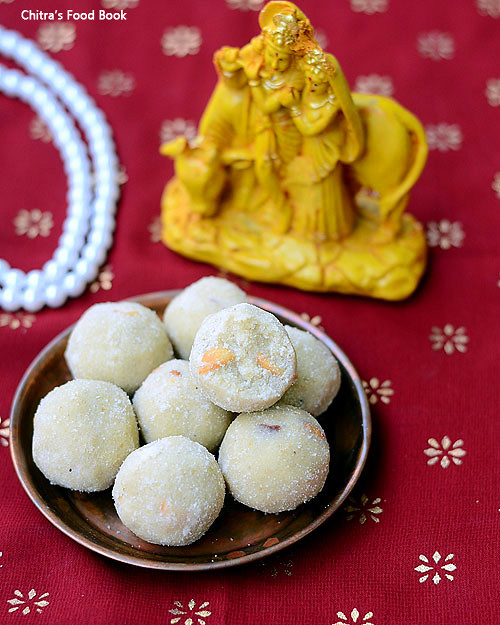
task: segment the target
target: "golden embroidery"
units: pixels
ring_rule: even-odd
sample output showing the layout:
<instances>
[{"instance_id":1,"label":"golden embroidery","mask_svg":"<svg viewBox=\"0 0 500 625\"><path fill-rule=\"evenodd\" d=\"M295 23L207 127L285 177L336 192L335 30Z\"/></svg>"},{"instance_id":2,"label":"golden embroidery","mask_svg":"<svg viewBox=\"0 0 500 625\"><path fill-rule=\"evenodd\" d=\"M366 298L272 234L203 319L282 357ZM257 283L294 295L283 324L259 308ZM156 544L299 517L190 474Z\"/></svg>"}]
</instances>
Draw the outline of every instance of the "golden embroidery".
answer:
<instances>
[{"instance_id":1,"label":"golden embroidery","mask_svg":"<svg viewBox=\"0 0 500 625\"><path fill-rule=\"evenodd\" d=\"M164 33L161 42L163 53L168 56L184 57L188 55L194 55L198 53L202 42L201 31L196 27L182 26L167 29Z\"/></svg>"},{"instance_id":2,"label":"golden embroidery","mask_svg":"<svg viewBox=\"0 0 500 625\"><path fill-rule=\"evenodd\" d=\"M429 125L425 127L425 131L428 144L429 150L438 150L442 152L453 150L458 151L462 145L463 137L462 132L458 124L453 124L441 123L436 125Z\"/></svg>"},{"instance_id":3,"label":"golden embroidery","mask_svg":"<svg viewBox=\"0 0 500 625\"><path fill-rule=\"evenodd\" d=\"M367 382L363 380L363 387L364 389L370 404L376 404L379 400L385 404L389 404L394 391L391 387L391 380L386 380L381 383L379 379L374 377Z\"/></svg>"},{"instance_id":4,"label":"golden embroidery","mask_svg":"<svg viewBox=\"0 0 500 625\"><path fill-rule=\"evenodd\" d=\"M388 0L351 0L350 4L351 8L354 12L364 13L368 15L372 15L376 13L382 13L387 11L388 5Z\"/></svg>"},{"instance_id":5,"label":"golden embroidery","mask_svg":"<svg viewBox=\"0 0 500 625\"><path fill-rule=\"evenodd\" d=\"M500 172L497 172L494 177L491 187L495 192L498 198L500 198Z\"/></svg>"},{"instance_id":6,"label":"golden embroidery","mask_svg":"<svg viewBox=\"0 0 500 625\"><path fill-rule=\"evenodd\" d=\"M262 7L264 3L264 0L226 0L226 3L229 9L237 9L243 11L259 11Z\"/></svg>"},{"instance_id":7,"label":"golden embroidery","mask_svg":"<svg viewBox=\"0 0 500 625\"><path fill-rule=\"evenodd\" d=\"M118 97L124 95L129 96L135 87L135 79L132 75L119 70L112 70L110 71L105 71L100 74L97 87L98 91L101 95L108 95L114 97Z\"/></svg>"},{"instance_id":8,"label":"golden embroidery","mask_svg":"<svg viewBox=\"0 0 500 625\"><path fill-rule=\"evenodd\" d=\"M41 614L43 608L44 608L50 604L45 598L49 596L48 592L42 594L37 598L37 593L33 588L28 592L26 598L20 590L15 590L14 593L15 597L6 601L14 607L9 608L8 612L12 613L20 609L23 615L27 615L33 610ZM20 607L24 605L24 608Z\"/></svg>"},{"instance_id":9,"label":"golden embroidery","mask_svg":"<svg viewBox=\"0 0 500 625\"><path fill-rule=\"evenodd\" d=\"M424 582L430 577L430 572L434 570L435 574L432 578L433 583L437 585L441 580L441 574L437 570L446 571L444 575L448 580L453 581L454 576L449 574L457 569L456 565L450 562L454 558L454 554L448 554L443 561L448 564L438 565L442 557L440 553L437 551L432 555L432 559L436 565L431 564L430 560L423 554L419 555L419 560L424 563L414 568L414 570L420 573L425 573L419 579L420 584Z\"/></svg>"},{"instance_id":10,"label":"golden embroidery","mask_svg":"<svg viewBox=\"0 0 500 625\"><path fill-rule=\"evenodd\" d=\"M305 321L308 322L315 327L317 327L319 330L324 331L324 329L322 325L321 326L322 321L322 317L319 315L315 315L311 317L308 313L304 312L299 316Z\"/></svg>"},{"instance_id":11,"label":"golden embroidery","mask_svg":"<svg viewBox=\"0 0 500 625\"><path fill-rule=\"evenodd\" d=\"M378 497L371 501L369 499L366 494L362 494L358 502L353 496L349 498L343 512L347 513L346 520L349 521L355 518L358 518L360 524L362 525L369 519L376 523L380 522L379 516L383 511L379 504L383 501Z\"/></svg>"},{"instance_id":12,"label":"golden embroidery","mask_svg":"<svg viewBox=\"0 0 500 625\"><path fill-rule=\"evenodd\" d=\"M465 236L461 222L451 222L446 219L436 222L432 221L427 224L427 239L430 247L439 247L445 250L449 249L452 247L461 247Z\"/></svg>"},{"instance_id":13,"label":"golden embroidery","mask_svg":"<svg viewBox=\"0 0 500 625\"><path fill-rule=\"evenodd\" d=\"M150 234L150 238L151 242L156 243L161 241L162 235L162 225L160 216L156 216L153 220L148 226L148 230Z\"/></svg>"},{"instance_id":14,"label":"golden embroidery","mask_svg":"<svg viewBox=\"0 0 500 625\"><path fill-rule=\"evenodd\" d=\"M30 211L23 209L17 214L14 220L15 231L18 236L26 235L28 238L32 239L39 236L48 237L54 224L52 213L45 211L43 212L37 208Z\"/></svg>"},{"instance_id":15,"label":"golden embroidery","mask_svg":"<svg viewBox=\"0 0 500 625\"><path fill-rule=\"evenodd\" d=\"M420 34L417 41L417 49L420 55L424 58L428 58L436 61L443 60L449 60L454 57L455 49L455 45L454 40L451 34L437 31L433 31Z\"/></svg>"},{"instance_id":16,"label":"golden embroidery","mask_svg":"<svg viewBox=\"0 0 500 625\"><path fill-rule=\"evenodd\" d=\"M93 294L100 290L109 291L112 287L112 282L114 278L114 274L112 270L112 266L108 264L103 267L98 275L97 279L90 285L90 290Z\"/></svg>"},{"instance_id":17,"label":"golden embroidery","mask_svg":"<svg viewBox=\"0 0 500 625\"><path fill-rule=\"evenodd\" d=\"M0 328L4 327L9 328L13 330L22 329L26 329L31 328L33 324L36 319L35 315L22 313L0 313Z\"/></svg>"},{"instance_id":18,"label":"golden embroidery","mask_svg":"<svg viewBox=\"0 0 500 625\"><path fill-rule=\"evenodd\" d=\"M367 94L375 94L390 97L394 94L394 87L390 76L384 76L376 74L365 75L357 77L354 89L355 92Z\"/></svg>"},{"instance_id":19,"label":"golden embroidery","mask_svg":"<svg viewBox=\"0 0 500 625\"><path fill-rule=\"evenodd\" d=\"M35 140L40 140L43 142L48 143L52 141L53 137L51 132L49 128L42 119L36 117L31 121L29 129L31 138Z\"/></svg>"},{"instance_id":20,"label":"golden embroidery","mask_svg":"<svg viewBox=\"0 0 500 625\"><path fill-rule=\"evenodd\" d=\"M180 136L184 136L190 142L194 140L197 134L197 129L195 123L190 120L185 120L181 118L177 118L173 120L163 120L160 132L160 139L162 143L168 142Z\"/></svg>"},{"instance_id":21,"label":"golden embroidery","mask_svg":"<svg viewBox=\"0 0 500 625\"><path fill-rule=\"evenodd\" d=\"M0 419L0 442L1 446L6 447L9 445L9 435L10 419L5 419L3 422L1 418Z\"/></svg>"},{"instance_id":22,"label":"golden embroidery","mask_svg":"<svg viewBox=\"0 0 500 625\"><path fill-rule=\"evenodd\" d=\"M76 29L73 23L48 23L41 26L38 31L37 40L43 50L47 50L54 53L73 48L76 36Z\"/></svg>"},{"instance_id":23,"label":"golden embroidery","mask_svg":"<svg viewBox=\"0 0 500 625\"><path fill-rule=\"evenodd\" d=\"M170 624L173 625L180 622L185 617L186 617L183 621L183 625L192 625L197 622L200 625L205 625L206 621L204 619L210 616L211 612L206 609L209 605L208 601L204 602L198 606L196 611L196 603L194 599L191 599L185 609L183 605L180 601L174 601L175 608L168 610L175 617L170 620ZM195 620L194 616L198 617Z\"/></svg>"},{"instance_id":24,"label":"golden embroidery","mask_svg":"<svg viewBox=\"0 0 500 625\"><path fill-rule=\"evenodd\" d=\"M466 451L462 448L463 444L463 439L458 439L452 444L451 440L448 436L444 436L440 444L434 437L427 440L430 447L424 450L424 454L430 457L426 464L431 465L439 463L442 468L445 469L449 467L452 461L456 465L462 465L462 459L466 454Z\"/></svg>"},{"instance_id":25,"label":"golden embroidery","mask_svg":"<svg viewBox=\"0 0 500 625\"><path fill-rule=\"evenodd\" d=\"M500 78L492 78L487 81L486 86L485 94L488 102L490 106L495 107L500 106Z\"/></svg>"},{"instance_id":26,"label":"golden embroidery","mask_svg":"<svg viewBox=\"0 0 500 625\"><path fill-rule=\"evenodd\" d=\"M116 9L116 10L136 8L139 4L139 0L101 0L101 4L104 9Z\"/></svg>"},{"instance_id":27,"label":"golden embroidery","mask_svg":"<svg viewBox=\"0 0 500 625\"><path fill-rule=\"evenodd\" d=\"M351 611L350 620L344 613L340 611L335 614L341 620L332 625L355 625L358 621L360 616L360 612L356 607ZM369 611L362 618L361 622L365 625L376 625L369 620L373 617L373 612Z\"/></svg>"},{"instance_id":28,"label":"golden embroidery","mask_svg":"<svg viewBox=\"0 0 500 625\"><path fill-rule=\"evenodd\" d=\"M446 324L443 329L441 329L435 326L432 329L432 333L429 338L432 344L432 350L438 350L443 349L446 354L450 355L457 351L464 354L467 350L466 344L469 340L468 336L464 333L466 332L465 327L454 328L453 324Z\"/></svg>"}]
</instances>

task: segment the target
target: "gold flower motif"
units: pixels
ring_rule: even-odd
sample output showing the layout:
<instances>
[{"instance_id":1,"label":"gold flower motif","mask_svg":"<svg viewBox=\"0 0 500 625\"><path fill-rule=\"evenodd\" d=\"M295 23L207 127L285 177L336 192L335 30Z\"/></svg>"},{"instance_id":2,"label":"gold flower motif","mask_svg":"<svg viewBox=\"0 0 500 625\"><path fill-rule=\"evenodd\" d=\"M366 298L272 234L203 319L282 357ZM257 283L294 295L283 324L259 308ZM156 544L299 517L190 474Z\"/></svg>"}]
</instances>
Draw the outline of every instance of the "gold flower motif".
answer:
<instances>
[{"instance_id":1,"label":"gold flower motif","mask_svg":"<svg viewBox=\"0 0 500 625\"><path fill-rule=\"evenodd\" d=\"M349 498L343 512L347 513L346 520L349 521L357 517L361 526L370 518L373 522L378 523L380 522L378 515L382 514L383 510L379 505L382 500L378 497L371 501L369 499L366 494L362 494L358 502L354 497L349 497Z\"/></svg>"},{"instance_id":2,"label":"gold flower motif","mask_svg":"<svg viewBox=\"0 0 500 625\"><path fill-rule=\"evenodd\" d=\"M192 625L196 622L200 625L205 625L206 621L204 619L211 615L210 611L205 609L210 605L208 601L199 605L197 610L195 611L196 607L196 603L194 599L191 599L185 609L182 603L178 601L174 601L175 608L168 610L175 617L170 620L170 624L173 625L180 622L185 617L186 617L183 621L183 625ZM194 616L198 617L195 620Z\"/></svg>"},{"instance_id":3,"label":"gold flower motif","mask_svg":"<svg viewBox=\"0 0 500 625\"><path fill-rule=\"evenodd\" d=\"M130 9L135 8L139 5L139 0L101 0L101 4L104 9L115 9L119 10L124 9Z\"/></svg>"},{"instance_id":4,"label":"gold flower motif","mask_svg":"<svg viewBox=\"0 0 500 625\"><path fill-rule=\"evenodd\" d=\"M231 9L235 9L243 11L259 11L262 7L264 3L264 0L226 0L227 7Z\"/></svg>"},{"instance_id":5,"label":"gold flower motif","mask_svg":"<svg viewBox=\"0 0 500 625\"><path fill-rule=\"evenodd\" d=\"M437 150L444 152L451 150L458 151L462 145L463 137L462 132L458 124L440 123L436 125L429 125L425 127L426 138L428 143L429 150Z\"/></svg>"},{"instance_id":6,"label":"gold flower motif","mask_svg":"<svg viewBox=\"0 0 500 625\"><path fill-rule=\"evenodd\" d=\"M466 451L462 448L463 444L463 439L458 439L452 444L451 440L448 436L444 436L440 444L434 437L427 440L430 447L424 450L424 454L428 456L430 460L426 461L428 465L433 465L439 462L440 466L444 469L448 468L452 462L456 465L462 465L462 459L466 454Z\"/></svg>"},{"instance_id":7,"label":"gold flower motif","mask_svg":"<svg viewBox=\"0 0 500 625\"><path fill-rule=\"evenodd\" d=\"M74 25L70 23L48 23L41 26L38 31L37 40L42 49L47 50L54 53L73 48L76 36L76 30Z\"/></svg>"},{"instance_id":8,"label":"gold flower motif","mask_svg":"<svg viewBox=\"0 0 500 625\"><path fill-rule=\"evenodd\" d=\"M311 317L308 313L304 312L300 314L300 316L304 321L308 322L315 327L317 327L319 330L324 331L324 327L321 325L322 321L322 317L319 315L315 315Z\"/></svg>"},{"instance_id":9,"label":"gold flower motif","mask_svg":"<svg viewBox=\"0 0 500 625\"><path fill-rule=\"evenodd\" d=\"M7 327L13 330L22 329L26 329L31 328L36 318L35 315L22 313L0 313L0 327Z\"/></svg>"},{"instance_id":10,"label":"gold flower motif","mask_svg":"<svg viewBox=\"0 0 500 625\"><path fill-rule=\"evenodd\" d=\"M148 226L148 230L150 234L150 238L151 242L156 243L162 241L162 229L161 216L155 216L151 223Z\"/></svg>"},{"instance_id":11,"label":"gold flower motif","mask_svg":"<svg viewBox=\"0 0 500 625\"><path fill-rule=\"evenodd\" d=\"M30 124L30 135L32 139L37 140L47 143L51 142L53 138L52 134L49 128L41 118L35 116Z\"/></svg>"},{"instance_id":12,"label":"gold flower motif","mask_svg":"<svg viewBox=\"0 0 500 625\"><path fill-rule=\"evenodd\" d=\"M447 250L453 247L461 247L465 236L461 222L452 222L446 219L443 219L438 222L432 221L427 224L427 239L430 247L439 247L442 249Z\"/></svg>"},{"instance_id":13,"label":"gold flower motif","mask_svg":"<svg viewBox=\"0 0 500 625\"><path fill-rule=\"evenodd\" d=\"M420 55L424 58L428 58L436 61L443 60L449 60L454 57L455 49L455 43L451 34L437 31L431 31L429 32L420 34L417 41L417 49Z\"/></svg>"},{"instance_id":14,"label":"gold flower motif","mask_svg":"<svg viewBox=\"0 0 500 625\"><path fill-rule=\"evenodd\" d=\"M454 577L450 573L456 570L457 566L450 561L454 558L454 554L448 554L443 561L448 564L438 566L442 556L437 550L431 557L435 564L431 564L430 560L423 554L419 555L419 560L423 563L413 569L420 573L425 573L419 579L420 584L424 582L430 577L430 572L434 570L435 574L432 578L433 583L436 585L441 581L441 574L437 570L447 571L444 575L448 580L453 581Z\"/></svg>"},{"instance_id":15,"label":"gold flower motif","mask_svg":"<svg viewBox=\"0 0 500 625\"><path fill-rule=\"evenodd\" d=\"M379 379L374 377L367 382L363 380L363 387L364 389L370 404L376 404L380 398L381 403L389 404L394 391L391 387L392 383L391 380L386 380L381 383Z\"/></svg>"},{"instance_id":16,"label":"gold flower motif","mask_svg":"<svg viewBox=\"0 0 500 625\"><path fill-rule=\"evenodd\" d=\"M120 165L117 175L116 181L118 185L122 186L123 185L127 182L128 182L129 178L125 167L126 166Z\"/></svg>"},{"instance_id":17,"label":"gold flower motif","mask_svg":"<svg viewBox=\"0 0 500 625\"><path fill-rule=\"evenodd\" d=\"M201 33L198 27L181 26L167 29L162 36L161 45L164 54L168 56L184 57L188 55L196 55L199 51L202 41Z\"/></svg>"},{"instance_id":18,"label":"gold flower motif","mask_svg":"<svg viewBox=\"0 0 500 625\"><path fill-rule=\"evenodd\" d=\"M30 211L23 209L17 214L14 220L15 231L18 236L26 235L28 238L33 239L37 237L37 236L48 237L54 224L52 213L45 211L43 212L37 208Z\"/></svg>"},{"instance_id":19,"label":"gold flower motif","mask_svg":"<svg viewBox=\"0 0 500 625\"><path fill-rule=\"evenodd\" d=\"M477 7L479 14L487 16L494 18L500 18L500 0L477 0Z\"/></svg>"},{"instance_id":20,"label":"gold flower motif","mask_svg":"<svg viewBox=\"0 0 500 625\"><path fill-rule=\"evenodd\" d=\"M354 608L350 615L350 620L344 613L340 611L336 613L336 616L342 620L332 625L354 625L359 622L365 625L375 625L370 620L373 616L373 612L369 611L363 616L361 621L359 621L360 613L358 609Z\"/></svg>"},{"instance_id":21,"label":"gold flower motif","mask_svg":"<svg viewBox=\"0 0 500 625\"><path fill-rule=\"evenodd\" d=\"M351 0L350 4L351 8L354 12L364 13L370 15L377 13L382 13L387 11L388 5L388 0Z\"/></svg>"},{"instance_id":22,"label":"gold flower motif","mask_svg":"<svg viewBox=\"0 0 500 625\"><path fill-rule=\"evenodd\" d=\"M364 76L359 76L356 80L354 91L366 94L376 94L390 97L393 95L394 91L392 80L389 76L384 76L376 74L371 74Z\"/></svg>"},{"instance_id":23,"label":"gold flower motif","mask_svg":"<svg viewBox=\"0 0 500 625\"><path fill-rule=\"evenodd\" d=\"M500 172L497 172L494 177L494 179L492 183L492 188L495 192L498 198L500 198Z\"/></svg>"},{"instance_id":24,"label":"gold flower motif","mask_svg":"<svg viewBox=\"0 0 500 625\"><path fill-rule=\"evenodd\" d=\"M180 136L184 136L189 142L193 141L197 135L197 128L194 122L179 118L172 120L163 120L160 131L160 137L161 143L168 142Z\"/></svg>"},{"instance_id":25,"label":"gold flower motif","mask_svg":"<svg viewBox=\"0 0 500 625\"><path fill-rule=\"evenodd\" d=\"M110 70L101 73L98 78L98 83L97 87L98 91L101 95L108 95L114 97L118 97L124 95L129 96L135 87L135 79L131 74L118 70Z\"/></svg>"},{"instance_id":26,"label":"gold flower motif","mask_svg":"<svg viewBox=\"0 0 500 625\"><path fill-rule=\"evenodd\" d=\"M0 442L1 446L6 447L9 445L9 435L10 419L6 419L2 421L1 417L0 419Z\"/></svg>"},{"instance_id":27,"label":"gold flower motif","mask_svg":"<svg viewBox=\"0 0 500 625\"><path fill-rule=\"evenodd\" d=\"M466 342L467 344L470 338L465 334L466 330L465 327L454 328L453 324L446 324L443 329L441 329L435 326L432 329L432 333L429 338L432 344L432 350L438 350L443 349L446 354L450 355L457 351L464 354L467 350Z\"/></svg>"},{"instance_id":28,"label":"gold flower motif","mask_svg":"<svg viewBox=\"0 0 500 625\"><path fill-rule=\"evenodd\" d=\"M486 86L485 95L490 106L495 107L500 106L500 78L492 78L487 81Z\"/></svg>"},{"instance_id":29,"label":"gold flower motif","mask_svg":"<svg viewBox=\"0 0 500 625\"><path fill-rule=\"evenodd\" d=\"M94 293L98 292L100 290L109 291L112 287L112 282L114 278L114 274L112 270L112 266L108 264L103 267L99 273L96 280L89 287L91 292Z\"/></svg>"},{"instance_id":30,"label":"gold flower motif","mask_svg":"<svg viewBox=\"0 0 500 625\"><path fill-rule=\"evenodd\" d=\"M43 608L49 605L49 601L45 599L50 594L47 592L42 594L37 597L37 593L33 588L28 592L26 598L20 590L14 590L14 598L7 600L8 603L14 607L9 608L8 612L12 613L20 609L24 605L22 609L22 614L27 615L33 610L41 614Z\"/></svg>"}]
</instances>

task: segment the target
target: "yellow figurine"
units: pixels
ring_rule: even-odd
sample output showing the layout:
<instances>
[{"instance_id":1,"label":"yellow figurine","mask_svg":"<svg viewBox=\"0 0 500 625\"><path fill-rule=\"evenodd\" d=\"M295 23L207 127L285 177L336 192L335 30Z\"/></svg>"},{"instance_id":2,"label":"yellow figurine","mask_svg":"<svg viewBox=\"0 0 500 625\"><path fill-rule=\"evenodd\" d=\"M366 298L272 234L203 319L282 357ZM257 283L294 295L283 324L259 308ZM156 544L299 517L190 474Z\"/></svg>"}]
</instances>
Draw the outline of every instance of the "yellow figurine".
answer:
<instances>
[{"instance_id":1,"label":"yellow figurine","mask_svg":"<svg viewBox=\"0 0 500 625\"><path fill-rule=\"evenodd\" d=\"M161 153L174 158L176 177L167 185L162 200L163 242L183 255L213 264L253 280L281 283L312 291L334 291L394 300L404 299L414 291L426 265L426 243L422 227L410 214L404 214L410 191L422 171L427 155L425 135L419 120L389 97L351 93L337 59L321 50L309 20L293 3L273 0L258 15L262 33L241 49L224 47L215 53L214 62L219 80L201 120L197 138L190 143L184 136L162 145Z\"/></svg>"}]
</instances>

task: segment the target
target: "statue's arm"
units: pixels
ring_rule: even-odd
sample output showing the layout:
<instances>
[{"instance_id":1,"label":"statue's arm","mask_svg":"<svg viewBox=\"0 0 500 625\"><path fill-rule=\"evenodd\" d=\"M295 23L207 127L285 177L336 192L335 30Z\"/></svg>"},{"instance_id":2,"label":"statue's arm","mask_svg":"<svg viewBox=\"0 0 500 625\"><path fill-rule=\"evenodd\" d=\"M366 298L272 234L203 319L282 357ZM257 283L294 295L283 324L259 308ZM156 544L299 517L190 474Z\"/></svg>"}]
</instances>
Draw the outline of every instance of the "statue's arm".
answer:
<instances>
[{"instance_id":1,"label":"statue's arm","mask_svg":"<svg viewBox=\"0 0 500 625\"><path fill-rule=\"evenodd\" d=\"M354 104L349 87L341 68L336 58L330 54L326 54L327 58L333 69L330 79L331 88L336 98L336 104L342 112L344 116L347 130L345 143L342 148L340 160L344 162L352 162L358 158L363 151L364 147L364 131L359 114Z\"/></svg>"},{"instance_id":2,"label":"statue's arm","mask_svg":"<svg viewBox=\"0 0 500 625\"><path fill-rule=\"evenodd\" d=\"M300 133L304 136L313 136L321 133L328 127L333 120L339 108L330 104L326 104L318 119L310 122L298 108L297 113L299 114L293 115L293 119L296 126Z\"/></svg>"}]
</instances>

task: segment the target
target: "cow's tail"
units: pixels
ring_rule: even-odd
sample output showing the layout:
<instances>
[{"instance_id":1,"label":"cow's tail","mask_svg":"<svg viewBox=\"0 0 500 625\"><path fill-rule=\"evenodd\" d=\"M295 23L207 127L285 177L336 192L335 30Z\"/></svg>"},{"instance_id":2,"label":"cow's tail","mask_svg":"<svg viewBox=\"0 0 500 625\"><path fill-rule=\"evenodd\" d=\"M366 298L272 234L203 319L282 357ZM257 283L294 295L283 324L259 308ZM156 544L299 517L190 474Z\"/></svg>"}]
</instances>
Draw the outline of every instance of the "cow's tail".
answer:
<instances>
[{"instance_id":1,"label":"cow's tail","mask_svg":"<svg viewBox=\"0 0 500 625\"><path fill-rule=\"evenodd\" d=\"M424 128L418 119L410 112L395 102L397 109L397 114L401 121L408 130L410 134L412 143L412 156L409 169L400 184L388 193L382 196L380 202L380 215L383 222L390 217L392 212L397 209L399 205L413 186L421 174L427 158L428 148Z\"/></svg>"}]
</instances>

